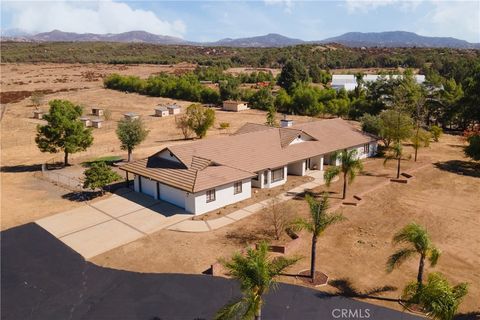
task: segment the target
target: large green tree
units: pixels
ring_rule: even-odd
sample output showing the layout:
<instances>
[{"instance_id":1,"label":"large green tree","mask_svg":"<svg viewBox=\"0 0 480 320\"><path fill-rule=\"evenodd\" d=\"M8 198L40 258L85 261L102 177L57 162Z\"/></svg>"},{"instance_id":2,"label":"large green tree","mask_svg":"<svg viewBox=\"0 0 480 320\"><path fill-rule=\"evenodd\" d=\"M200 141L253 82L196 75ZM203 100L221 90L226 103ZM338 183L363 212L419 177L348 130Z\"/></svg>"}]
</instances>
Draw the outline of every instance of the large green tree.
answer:
<instances>
[{"instance_id":1,"label":"large green tree","mask_svg":"<svg viewBox=\"0 0 480 320\"><path fill-rule=\"evenodd\" d=\"M393 236L393 244L403 244L407 245L400 249L390 256L387 262L387 271L391 272L407 260L415 255L419 255L419 263L417 277L417 288L421 289L423 282L423 278L425 262L425 258L429 260L432 267L435 266L440 256L440 251L434 246L426 229L420 225L415 223L410 223Z\"/></svg>"},{"instance_id":2,"label":"large green tree","mask_svg":"<svg viewBox=\"0 0 480 320\"><path fill-rule=\"evenodd\" d=\"M308 71L302 61L292 59L286 62L282 69L277 82L280 86L289 92L291 92L295 85L301 83L307 83L309 80Z\"/></svg>"},{"instance_id":3,"label":"large green tree","mask_svg":"<svg viewBox=\"0 0 480 320\"><path fill-rule=\"evenodd\" d=\"M201 138L205 137L209 128L214 125L215 119L215 111L212 109L204 107L198 104L192 104L186 109L187 121L188 125L197 136L197 137Z\"/></svg>"},{"instance_id":4,"label":"large green tree","mask_svg":"<svg viewBox=\"0 0 480 320\"><path fill-rule=\"evenodd\" d=\"M264 303L263 297L275 284L275 278L280 275L283 271L297 262L298 258L288 258L280 256L273 259L269 257L268 252L269 245L262 241L257 248L248 248L245 254L236 253L230 261L222 261L229 274L235 279L240 282L240 286L243 296L240 300L228 304L218 311L215 317L216 320L239 319L253 319L260 320L262 307Z\"/></svg>"},{"instance_id":5,"label":"large green tree","mask_svg":"<svg viewBox=\"0 0 480 320\"><path fill-rule=\"evenodd\" d=\"M74 153L86 150L93 142L92 130L89 128L85 128L79 118L82 114L82 107L75 105L71 102L66 100L53 100L49 102L50 108L48 114L44 115L44 119L48 123L45 125L38 125L37 130L36 140L37 145L42 152L46 152L55 153L64 151L64 165L68 166L68 155Z\"/></svg>"},{"instance_id":6,"label":"large green tree","mask_svg":"<svg viewBox=\"0 0 480 320\"><path fill-rule=\"evenodd\" d=\"M83 187L92 189L90 190L101 189L102 195L104 191L103 188L108 185L112 183L121 179L121 176L110 168L105 162L101 161L102 162L94 162L84 173L84 182Z\"/></svg>"},{"instance_id":7,"label":"large green tree","mask_svg":"<svg viewBox=\"0 0 480 320\"><path fill-rule=\"evenodd\" d=\"M331 158L335 161L339 161L341 165L337 166L332 166L327 169L324 174L324 179L327 186L330 185L333 179L341 174L343 175L343 189L342 198L345 199L347 192L347 184L351 184L354 180L356 176L360 173L363 168L362 162L358 157L357 150L354 149L349 151L345 150L334 154L335 155Z\"/></svg>"},{"instance_id":8,"label":"large green tree","mask_svg":"<svg viewBox=\"0 0 480 320\"><path fill-rule=\"evenodd\" d=\"M145 140L148 135L149 131L145 127L143 121L139 118L131 120L132 119L123 119L119 121L117 126L116 133L121 143L121 150L127 150L128 154L128 162L131 162L133 160L132 153L135 148L141 143Z\"/></svg>"},{"instance_id":9,"label":"large green tree","mask_svg":"<svg viewBox=\"0 0 480 320\"><path fill-rule=\"evenodd\" d=\"M313 282L315 281L316 251L318 237L320 237L328 227L346 219L343 215L336 213L329 214L327 211L329 207L328 195L324 193L319 201L310 195L306 194L306 200L309 206L310 212L308 218L298 218L291 224L296 231L305 230L312 234L311 250L310 273Z\"/></svg>"}]
</instances>

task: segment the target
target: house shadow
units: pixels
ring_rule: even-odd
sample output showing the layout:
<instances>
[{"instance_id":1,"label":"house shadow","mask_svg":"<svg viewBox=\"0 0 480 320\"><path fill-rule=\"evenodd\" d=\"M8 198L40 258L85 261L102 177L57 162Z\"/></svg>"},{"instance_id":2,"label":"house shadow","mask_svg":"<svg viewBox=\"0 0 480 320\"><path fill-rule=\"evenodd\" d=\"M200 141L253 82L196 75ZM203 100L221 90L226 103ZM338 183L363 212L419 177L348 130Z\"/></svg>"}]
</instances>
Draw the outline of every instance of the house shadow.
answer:
<instances>
[{"instance_id":1,"label":"house shadow","mask_svg":"<svg viewBox=\"0 0 480 320\"><path fill-rule=\"evenodd\" d=\"M471 162L467 161L459 160L449 160L449 161L433 163L438 169L458 174L473 177L480 178L480 163Z\"/></svg>"},{"instance_id":2,"label":"house shadow","mask_svg":"<svg viewBox=\"0 0 480 320\"><path fill-rule=\"evenodd\" d=\"M375 287L365 291L360 291L354 287L350 279L346 278L342 278L340 279L331 280L327 283L338 290L338 292L333 294L334 295L342 296L347 297L365 299L372 299L386 301L397 302L402 301L399 299L382 297L376 296L381 293L390 292L398 289L395 287L386 285L381 287Z\"/></svg>"},{"instance_id":3,"label":"house shadow","mask_svg":"<svg viewBox=\"0 0 480 320\"><path fill-rule=\"evenodd\" d=\"M4 166L0 167L0 172L12 173L16 173L35 172L40 171L42 166L41 164L35 164L31 165L20 165L8 166Z\"/></svg>"}]
</instances>

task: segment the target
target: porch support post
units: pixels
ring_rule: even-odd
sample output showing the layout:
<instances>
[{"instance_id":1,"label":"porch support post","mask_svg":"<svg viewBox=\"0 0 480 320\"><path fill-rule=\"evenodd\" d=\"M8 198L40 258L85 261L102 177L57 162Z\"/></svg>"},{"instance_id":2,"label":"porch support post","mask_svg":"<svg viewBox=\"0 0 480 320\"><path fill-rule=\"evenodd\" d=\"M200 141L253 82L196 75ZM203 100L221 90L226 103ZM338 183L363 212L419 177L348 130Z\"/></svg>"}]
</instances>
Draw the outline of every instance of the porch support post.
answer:
<instances>
[{"instance_id":1,"label":"porch support post","mask_svg":"<svg viewBox=\"0 0 480 320\"><path fill-rule=\"evenodd\" d=\"M128 189L129 185L129 180L128 171L126 171L126 186Z\"/></svg>"},{"instance_id":2,"label":"porch support post","mask_svg":"<svg viewBox=\"0 0 480 320\"><path fill-rule=\"evenodd\" d=\"M324 156L322 156L324 155L320 156L320 162L319 160L320 164L319 167L320 171L321 171L325 170L323 169L324 165Z\"/></svg>"}]
</instances>

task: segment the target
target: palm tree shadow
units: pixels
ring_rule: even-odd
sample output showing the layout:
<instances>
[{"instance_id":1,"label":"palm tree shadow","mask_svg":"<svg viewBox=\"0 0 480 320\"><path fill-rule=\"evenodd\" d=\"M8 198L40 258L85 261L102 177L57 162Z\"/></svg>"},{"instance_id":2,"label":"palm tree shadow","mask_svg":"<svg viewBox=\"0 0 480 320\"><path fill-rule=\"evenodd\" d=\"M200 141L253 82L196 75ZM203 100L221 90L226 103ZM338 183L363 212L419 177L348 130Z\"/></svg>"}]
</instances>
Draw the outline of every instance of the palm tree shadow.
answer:
<instances>
[{"instance_id":1,"label":"palm tree shadow","mask_svg":"<svg viewBox=\"0 0 480 320\"><path fill-rule=\"evenodd\" d=\"M461 313L457 314L454 316L454 320L478 320L480 317L480 312L471 312L467 313Z\"/></svg>"},{"instance_id":2,"label":"palm tree shadow","mask_svg":"<svg viewBox=\"0 0 480 320\"><path fill-rule=\"evenodd\" d=\"M365 291L360 291L353 286L351 280L347 278L342 278L329 281L328 284L336 288L339 292L333 295L366 299L364 298L372 299L397 302L402 301L399 299L380 297L376 296L382 293L389 292L397 290L397 288L393 286L388 285L380 287L375 287Z\"/></svg>"}]
</instances>

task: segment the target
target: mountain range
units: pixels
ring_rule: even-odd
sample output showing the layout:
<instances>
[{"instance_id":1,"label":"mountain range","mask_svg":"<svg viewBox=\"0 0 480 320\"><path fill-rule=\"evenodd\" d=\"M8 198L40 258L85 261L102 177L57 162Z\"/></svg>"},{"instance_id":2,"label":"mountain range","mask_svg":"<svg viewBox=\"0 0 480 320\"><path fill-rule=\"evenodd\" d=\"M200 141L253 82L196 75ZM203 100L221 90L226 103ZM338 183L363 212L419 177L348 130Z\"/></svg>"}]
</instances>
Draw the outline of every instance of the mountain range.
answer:
<instances>
[{"instance_id":1,"label":"mountain range","mask_svg":"<svg viewBox=\"0 0 480 320\"><path fill-rule=\"evenodd\" d=\"M429 47L436 48L440 47L466 49L480 49L480 43L471 43L464 40L448 37L432 37L422 36L411 32L399 31L395 31L372 33L350 32L339 36L316 41L305 41L300 39L290 38L279 34L271 33L267 35L235 39L229 38L222 39L214 42L194 42L175 37L154 34L143 31L133 31L116 34L101 34L85 33L83 34L54 30L50 32L40 33L31 35L19 30L2 30L1 35L1 41L47 42L111 42L144 43L167 45L219 46L234 47L282 47L303 44L320 44L335 43L350 47Z\"/></svg>"}]
</instances>

